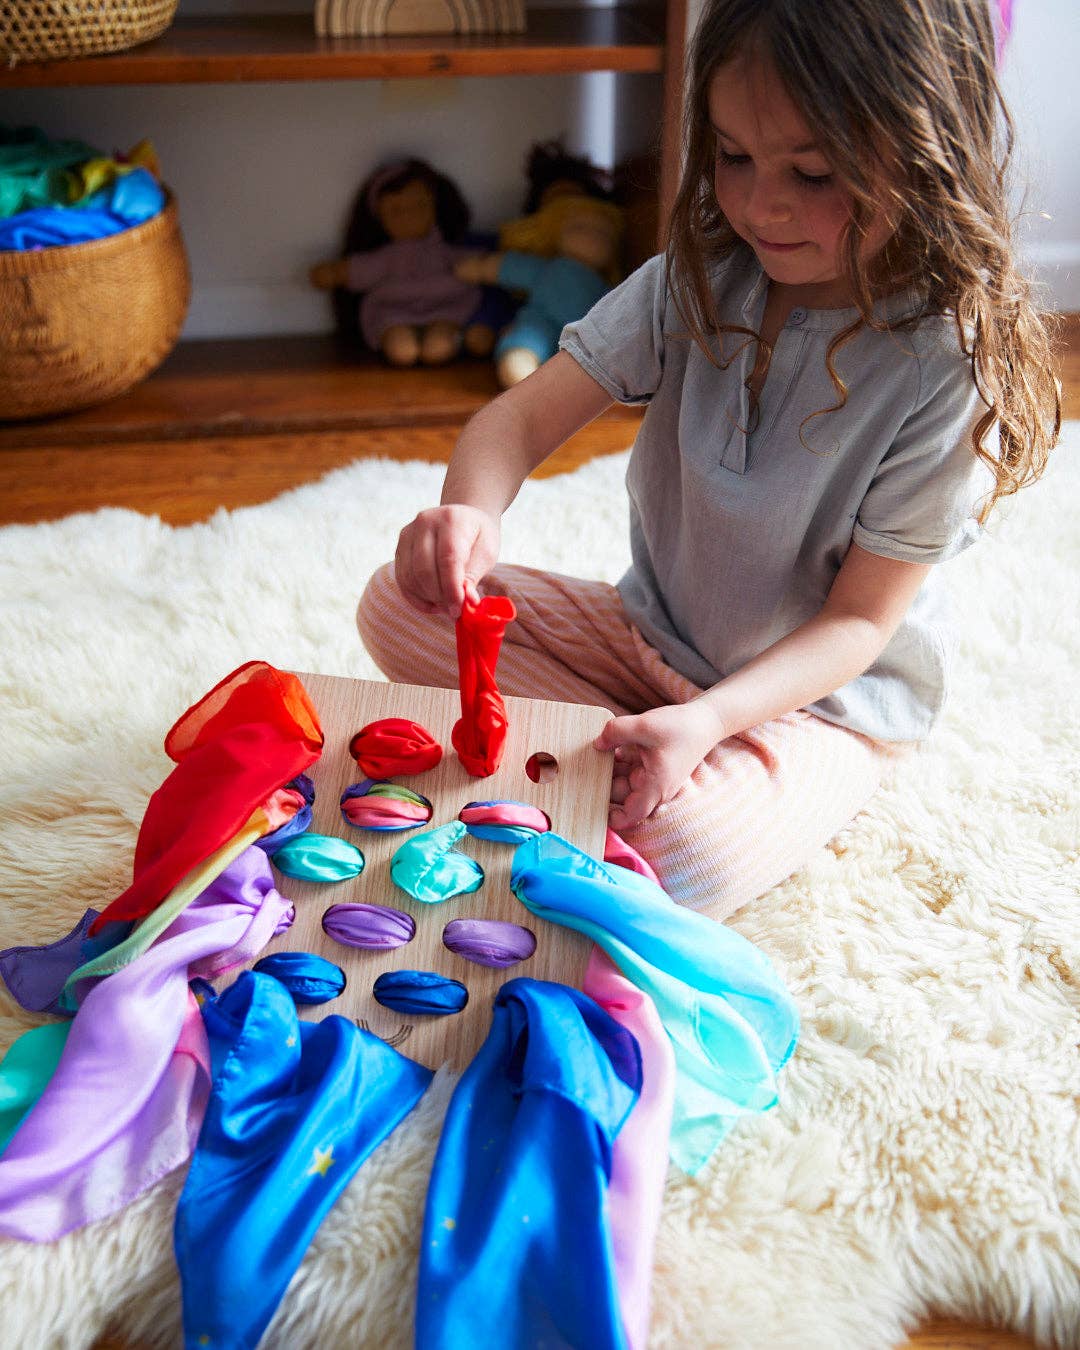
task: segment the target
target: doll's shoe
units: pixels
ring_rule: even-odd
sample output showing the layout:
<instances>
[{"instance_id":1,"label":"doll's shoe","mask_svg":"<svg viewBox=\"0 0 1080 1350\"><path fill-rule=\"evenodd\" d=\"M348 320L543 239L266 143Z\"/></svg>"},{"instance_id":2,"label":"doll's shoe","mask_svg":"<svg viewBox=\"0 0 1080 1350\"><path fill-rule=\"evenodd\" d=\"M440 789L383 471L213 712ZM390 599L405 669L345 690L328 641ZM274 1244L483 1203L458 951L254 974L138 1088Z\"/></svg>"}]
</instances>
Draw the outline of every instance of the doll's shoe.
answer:
<instances>
[{"instance_id":1,"label":"doll's shoe","mask_svg":"<svg viewBox=\"0 0 1080 1350\"><path fill-rule=\"evenodd\" d=\"M525 348L510 348L498 360L496 368L499 383L504 388L508 388L522 381L539 367L540 362L535 353Z\"/></svg>"}]
</instances>

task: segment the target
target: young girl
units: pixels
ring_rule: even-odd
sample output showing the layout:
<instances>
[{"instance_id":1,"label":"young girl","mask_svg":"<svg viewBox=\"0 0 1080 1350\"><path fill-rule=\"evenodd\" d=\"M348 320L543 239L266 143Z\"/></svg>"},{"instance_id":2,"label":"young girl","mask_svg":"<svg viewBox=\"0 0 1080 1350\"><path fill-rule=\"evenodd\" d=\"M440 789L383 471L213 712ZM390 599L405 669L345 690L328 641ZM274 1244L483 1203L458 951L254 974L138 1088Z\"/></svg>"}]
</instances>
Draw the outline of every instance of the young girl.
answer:
<instances>
[{"instance_id":1,"label":"young girl","mask_svg":"<svg viewBox=\"0 0 1080 1350\"><path fill-rule=\"evenodd\" d=\"M372 577L359 608L360 635L390 678L453 687L457 680L451 625L467 587L511 596L518 610L499 663L504 693L604 704L615 714L596 744L616 756L610 822L652 865L674 899L723 917L789 875L863 807L898 748L927 736L945 699L954 640L935 565L974 543L995 501L1039 477L1056 437L1060 413L1046 334L1013 263L1003 178L1012 131L994 73L994 35L986 0L708 0L695 38L686 119L686 166L665 256L652 259L562 334L561 350L533 375L480 411L464 430L448 468L441 502L402 530L394 564ZM629 465L632 564L617 587L496 564L500 518L533 468L613 401L648 405Z\"/></svg>"}]
</instances>

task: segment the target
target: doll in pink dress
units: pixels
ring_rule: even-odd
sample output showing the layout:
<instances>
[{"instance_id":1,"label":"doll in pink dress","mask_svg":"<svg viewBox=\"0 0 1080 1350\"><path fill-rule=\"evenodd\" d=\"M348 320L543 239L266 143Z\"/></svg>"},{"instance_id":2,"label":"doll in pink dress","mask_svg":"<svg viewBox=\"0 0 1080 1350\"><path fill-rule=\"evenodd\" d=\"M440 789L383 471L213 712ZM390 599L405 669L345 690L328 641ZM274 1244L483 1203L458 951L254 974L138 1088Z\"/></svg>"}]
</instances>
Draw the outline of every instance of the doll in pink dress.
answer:
<instances>
[{"instance_id":1,"label":"doll in pink dress","mask_svg":"<svg viewBox=\"0 0 1080 1350\"><path fill-rule=\"evenodd\" d=\"M381 352L392 365L441 364L454 358L462 348L476 357L490 355L496 331L485 319L482 287L458 279L454 265L478 250L462 243L469 224L470 210L454 184L423 161L412 159L378 169L360 188L346 239L345 257L317 265L310 273L314 286L334 290L339 327L346 335L359 334L367 348Z\"/></svg>"}]
</instances>

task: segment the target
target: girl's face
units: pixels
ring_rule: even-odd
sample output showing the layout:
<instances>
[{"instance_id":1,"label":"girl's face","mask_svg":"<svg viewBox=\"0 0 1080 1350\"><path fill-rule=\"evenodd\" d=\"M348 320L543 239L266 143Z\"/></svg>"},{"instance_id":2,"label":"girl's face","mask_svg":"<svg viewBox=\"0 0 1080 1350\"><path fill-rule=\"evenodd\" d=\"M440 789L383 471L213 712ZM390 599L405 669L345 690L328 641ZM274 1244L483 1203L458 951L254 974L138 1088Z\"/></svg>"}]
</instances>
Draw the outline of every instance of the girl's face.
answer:
<instances>
[{"instance_id":1,"label":"girl's face","mask_svg":"<svg viewBox=\"0 0 1080 1350\"><path fill-rule=\"evenodd\" d=\"M840 239L851 212L851 196L814 143L813 137L772 67L762 62L737 58L720 67L712 77L708 97L709 113L715 140L714 187L718 205L735 232L751 246L771 280L786 287L797 287L804 302L821 307L847 303L846 288L841 279ZM892 233L882 211L874 217L859 252L864 260L874 257Z\"/></svg>"}]
</instances>

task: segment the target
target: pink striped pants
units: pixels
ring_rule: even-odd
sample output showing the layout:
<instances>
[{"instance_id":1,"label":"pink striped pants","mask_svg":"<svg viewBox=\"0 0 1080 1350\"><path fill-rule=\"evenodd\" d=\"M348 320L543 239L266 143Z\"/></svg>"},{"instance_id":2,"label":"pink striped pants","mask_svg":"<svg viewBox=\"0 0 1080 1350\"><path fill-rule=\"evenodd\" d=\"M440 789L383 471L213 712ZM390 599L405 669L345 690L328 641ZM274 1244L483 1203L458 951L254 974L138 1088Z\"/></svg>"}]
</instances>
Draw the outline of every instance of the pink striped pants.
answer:
<instances>
[{"instance_id":1,"label":"pink striped pants","mask_svg":"<svg viewBox=\"0 0 1080 1350\"><path fill-rule=\"evenodd\" d=\"M624 836L653 867L668 893L677 901L721 920L797 870L866 804L898 748L877 742L799 709L718 744L675 798ZM504 694L600 705L617 715L688 701L702 691L668 665L629 622L614 586L515 566L498 566L484 579L483 593L509 595L517 608L517 621L508 628L498 666L498 684ZM423 616L407 604L396 584L392 564L373 575L360 601L356 618L363 643L382 672L391 680L447 688L458 687L454 626L442 616Z\"/></svg>"}]
</instances>

